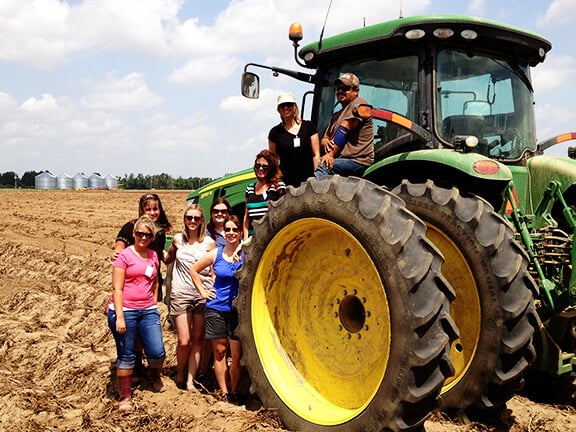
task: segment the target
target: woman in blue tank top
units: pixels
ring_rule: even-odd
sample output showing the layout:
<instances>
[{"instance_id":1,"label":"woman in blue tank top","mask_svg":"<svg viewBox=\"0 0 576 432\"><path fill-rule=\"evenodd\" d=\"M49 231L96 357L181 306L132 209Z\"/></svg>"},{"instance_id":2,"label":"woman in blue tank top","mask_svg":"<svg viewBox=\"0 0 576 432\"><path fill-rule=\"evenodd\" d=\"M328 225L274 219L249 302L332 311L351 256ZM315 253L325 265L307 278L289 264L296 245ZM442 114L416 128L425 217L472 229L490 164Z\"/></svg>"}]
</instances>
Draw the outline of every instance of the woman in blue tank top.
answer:
<instances>
[{"instance_id":1,"label":"woman in blue tank top","mask_svg":"<svg viewBox=\"0 0 576 432\"><path fill-rule=\"evenodd\" d=\"M206 299L206 307L205 316L206 328L205 338L212 340L214 359L214 372L223 396L224 400L233 403L238 403L237 387L240 380L241 368L240 364L241 350L240 340L233 334L238 324L238 313L232 302L238 296L239 283L235 275L242 265L243 255L238 253L242 229L239 219L234 215L230 215L224 225L224 233L226 244L210 251L205 255L190 268L190 273L196 287L202 298ZM202 284L200 273L206 266L212 266L215 279L213 287L208 289ZM229 345L232 359L229 369L230 381L230 390L226 378L227 367L226 353Z\"/></svg>"}]
</instances>

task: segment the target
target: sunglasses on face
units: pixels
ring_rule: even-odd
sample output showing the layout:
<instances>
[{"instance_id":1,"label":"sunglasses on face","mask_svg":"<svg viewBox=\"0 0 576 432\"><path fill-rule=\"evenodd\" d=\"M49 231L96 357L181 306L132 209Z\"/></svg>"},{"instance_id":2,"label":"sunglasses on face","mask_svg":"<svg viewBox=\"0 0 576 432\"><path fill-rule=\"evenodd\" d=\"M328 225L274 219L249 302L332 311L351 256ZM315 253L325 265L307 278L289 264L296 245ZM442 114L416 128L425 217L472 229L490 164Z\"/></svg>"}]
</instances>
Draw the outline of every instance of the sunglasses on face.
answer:
<instances>
[{"instance_id":1,"label":"sunglasses on face","mask_svg":"<svg viewBox=\"0 0 576 432\"><path fill-rule=\"evenodd\" d=\"M136 237L140 238L151 239L153 238L153 234L148 232L135 231L134 234Z\"/></svg>"},{"instance_id":2,"label":"sunglasses on face","mask_svg":"<svg viewBox=\"0 0 576 432\"><path fill-rule=\"evenodd\" d=\"M296 104L292 103L283 103L277 106L282 109L287 108L291 108Z\"/></svg>"},{"instance_id":3,"label":"sunglasses on face","mask_svg":"<svg viewBox=\"0 0 576 432\"><path fill-rule=\"evenodd\" d=\"M198 221L202 219L202 218L203 217L199 216L186 215L185 218L186 221Z\"/></svg>"},{"instance_id":4,"label":"sunglasses on face","mask_svg":"<svg viewBox=\"0 0 576 432\"><path fill-rule=\"evenodd\" d=\"M214 209L213 208L212 213L217 214L227 214L230 212L226 209Z\"/></svg>"},{"instance_id":5,"label":"sunglasses on face","mask_svg":"<svg viewBox=\"0 0 576 432\"><path fill-rule=\"evenodd\" d=\"M351 86L341 85L340 86L336 86L336 91L340 91L347 92L353 88Z\"/></svg>"},{"instance_id":6,"label":"sunglasses on face","mask_svg":"<svg viewBox=\"0 0 576 432\"><path fill-rule=\"evenodd\" d=\"M226 232L232 232L236 233L239 232L239 228L235 227L225 227L224 230Z\"/></svg>"},{"instance_id":7,"label":"sunglasses on face","mask_svg":"<svg viewBox=\"0 0 576 432\"><path fill-rule=\"evenodd\" d=\"M269 165L268 164L264 164L256 163L254 165L254 169L260 169L265 170L265 171L269 169Z\"/></svg>"}]
</instances>

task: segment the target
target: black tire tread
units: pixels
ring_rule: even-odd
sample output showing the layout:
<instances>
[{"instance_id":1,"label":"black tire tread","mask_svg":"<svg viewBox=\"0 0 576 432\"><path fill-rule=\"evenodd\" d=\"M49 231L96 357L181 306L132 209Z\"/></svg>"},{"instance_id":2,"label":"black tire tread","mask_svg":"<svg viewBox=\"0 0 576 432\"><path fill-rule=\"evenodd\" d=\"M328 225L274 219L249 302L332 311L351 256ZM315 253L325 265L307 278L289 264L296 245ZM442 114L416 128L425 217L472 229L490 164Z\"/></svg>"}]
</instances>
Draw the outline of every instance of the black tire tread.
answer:
<instances>
[{"instance_id":1,"label":"black tire tread","mask_svg":"<svg viewBox=\"0 0 576 432\"><path fill-rule=\"evenodd\" d=\"M532 340L538 324L534 303L535 284L528 272L528 257L526 252L514 239L512 227L501 216L497 214L489 203L481 198L473 195L465 196L455 187L449 188L437 187L432 180L416 184L405 180L394 191L407 202L407 207L426 221L425 215L418 209L418 203L424 200L435 206L441 206L450 210L452 214L469 227L475 239L483 248L483 252L490 262L490 268L496 280L498 299L501 313L500 332L500 343L496 347L496 351L491 353L479 352L483 359L478 359L467 373L471 378L466 380L468 387L464 393L457 386L446 394L441 395L445 409L466 409L471 406L480 411L489 411L500 408L514 395L522 385L523 374L535 358L535 351ZM493 371L482 368L487 356L494 356L495 362ZM442 227L446 232L451 228L447 225ZM457 240L456 233L451 239ZM459 287L454 287L457 295Z\"/></svg>"},{"instance_id":2,"label":"black tire tread","mask_svg":"<svg viewBox=\"0 0 576 432\"><path fill-rule=\"evenodd\" d=\"M251 375L253 387L265 406L275 408L283 422L288 428L312 432L339 431L408 431L420 427L438 405L438 395L445 379L453 373L448 350L450 341L456 338L457 330L449 314L449 303L455 294L440 272L443 259L438 250L425 236L426 226L406 209L402 201L385 189L359 178L333 176L322 180L310 179L298 188L289 187L286 197L269 204L269 214L255 225L255 233L245 249L245 263L238 275L241 282L238 304L240 322L237 332L243 344L243 361ZM394 402L382 407L373 402L356 418L343 425L328 427L313 424L296 416L278 397L271 388L262 369L252 336L250 317L251 285L261 256L270 240L281 227L304 216L330 219L352 231L351 220L360 218L378 230L379 237L397 258L396 264L405 286L406 304L411 305L410 318L403 321L411 328L402 335L392 335L410 346L409 370L403 383L394 382L399 393ZM359 228L355 234L361 243L367 234Z\"/></svg>"}]
</instances>

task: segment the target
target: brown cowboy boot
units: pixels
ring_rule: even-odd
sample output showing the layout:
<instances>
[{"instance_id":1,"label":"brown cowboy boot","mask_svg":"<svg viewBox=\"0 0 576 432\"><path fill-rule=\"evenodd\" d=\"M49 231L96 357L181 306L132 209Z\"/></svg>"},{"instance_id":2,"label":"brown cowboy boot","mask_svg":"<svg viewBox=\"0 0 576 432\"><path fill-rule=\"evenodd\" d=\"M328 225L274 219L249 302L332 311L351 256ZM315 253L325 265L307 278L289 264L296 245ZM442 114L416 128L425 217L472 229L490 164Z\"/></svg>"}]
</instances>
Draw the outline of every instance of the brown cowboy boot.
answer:
<instances>
[{"instance_id":1,"label":"brown cowboy boot","mask_svg":"<svg viewBox=\"0 0 576 432\"><path fill-rule=\"evenodd\" d=\"M161 379L161 366L157 367L150 367L149 365L149 371L152 384L152 386L155 392L163 392L167 389L166 388Z\"/></svg>"}]
</instances>

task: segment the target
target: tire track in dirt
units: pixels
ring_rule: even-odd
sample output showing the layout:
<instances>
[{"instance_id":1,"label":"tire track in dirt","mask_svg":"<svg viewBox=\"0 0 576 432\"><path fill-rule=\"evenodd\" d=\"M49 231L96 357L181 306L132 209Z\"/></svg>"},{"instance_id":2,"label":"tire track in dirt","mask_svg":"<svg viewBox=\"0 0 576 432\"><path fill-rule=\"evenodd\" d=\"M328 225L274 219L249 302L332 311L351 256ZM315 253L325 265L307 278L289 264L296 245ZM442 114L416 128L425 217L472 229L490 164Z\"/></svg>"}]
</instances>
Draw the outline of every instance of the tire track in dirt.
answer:
<instances>
[{"instance_id":1,"label":"tire track in dirt","mask_svg":"<svg viewBox=\"0 0 576 432\"><path fill-rule=\"evenodd\" d=\"M152 393L146 380L134 385L135 412L127 416L116 411L116 388L110 363L115 357L115 345L106 323L105 311L111 292L111 265L109 259L112 241L120 226L135 214L130 210L142 192L106 194L120 200L107 200L107 210L103 211L93 200L101 196L55 192L49 195L53 198L66 198L63 203L58 199L42 200L37 198L49 196L47 192L11 191L6 195L7 206L0 213L6 223L0 239L0 359L0 429L18 431L75 430L130 430L135 431L178 430L281 431L279 424L266 410L258 413L222 403L210 395L192 394L180 391L168 376L163 377L169 390L161 394ZM165 341L168 353L163 374L169 375L175 367L175 335L165 327ZM185 204L182 192L173 195L178 215L182 213ZM160 304L161 315L166 319L166 305Z\"/></svg>"},{"instance_id":2,"label":"tire track in dirt","mask_svg":"<svg viewBox=\"0 0 576 432\"><path fill-rule=\"evenodd\" d=\"M109 364L115 357L115 345L106 323L105 308L111 292L111 270L109 256L113 239L123 223L136 216L138 199L143 191L52 191L0 190L0 218L4 222L0 238L0 430L36 432L89 430L94 431L174 431L275 432L284 431L270 410L260 410L257 405L245 409L220 402L212 395L183 392L177 388L169 375L174 374L176 337L165 324L164 335L168 355L163 379L168 389L165 393L152 393L146 379L134 385L133 392L136 410L127 416L116 411L116 388ZM469 432L476 431L499 432L562 432L576 429L576 411L573 399L556 397L540 403L522 396L515 396L494 424L477 423L457 424L438 416L426 422L426 432ZM179 230L187 191L159 191L163 204L175 229ZM160 303L161 316L166 319L166 306ZM550 383L553 393L559 388Z\"/></svg>"}]
</instances>

